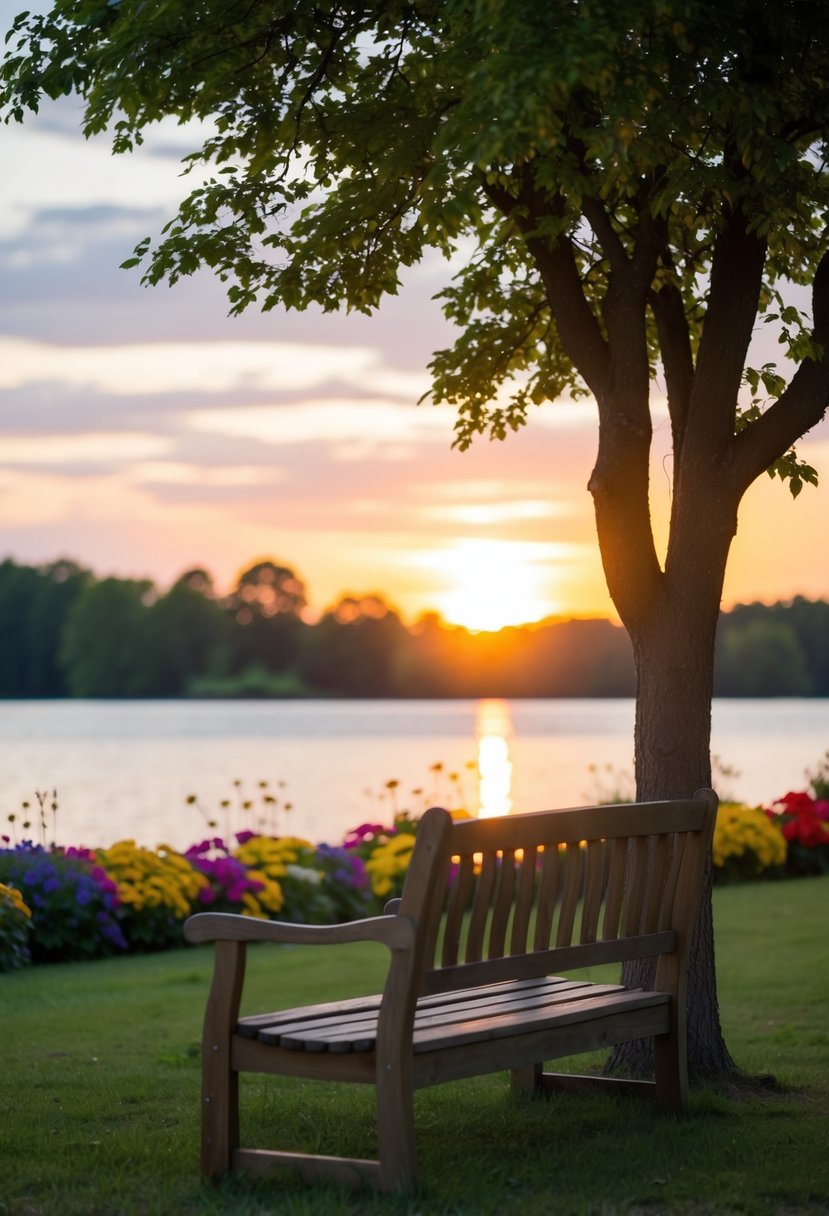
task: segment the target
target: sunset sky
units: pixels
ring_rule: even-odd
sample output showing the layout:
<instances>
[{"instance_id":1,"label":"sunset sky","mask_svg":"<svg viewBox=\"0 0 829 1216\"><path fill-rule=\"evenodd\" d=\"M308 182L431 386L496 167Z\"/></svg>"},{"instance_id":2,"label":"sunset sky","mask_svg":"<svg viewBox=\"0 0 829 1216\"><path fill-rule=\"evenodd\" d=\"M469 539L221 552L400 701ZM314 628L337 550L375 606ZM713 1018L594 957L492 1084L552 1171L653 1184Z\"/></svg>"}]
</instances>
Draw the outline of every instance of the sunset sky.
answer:
<instances>
[{"instance_id":1,"label":"sunset sky","mask_svg":"<svg viewBox=\"0 0 829 1216\"><path fill-rule=\"evenodd\" d=\"M150 576L163 588L188 567L206 566L222 592L253 559L271 555L303 577L313 609L321 611L343 592L383 592L408 620L432 608L453 621L482 628L561 614L612 614L599 563L587 483L595 451L595 409L590 403L540 407L525 432L499 444L482 440L467 454L451 450L453 412L415 403L428 387L428 356L451 337L433 297L452 271L440 261L412 271L399 294L372 317L274 313L229 320L223 290L205 274L173 288L142 289L138 272L117 269L141 237L157 233L189 185L178 178L180 156L191 148L186 131L171 125L157 131L137 156L112 158L106 136L87 144L79 133L76 105L49 105L25 127L0 127L0 556L35 564L68 555L102 575ZM829 426L825 421L798 449L822 474L821 489L806 487L797 503L780 484L764 477L745 499L726 583L725 602L829 596ZM653 470L653 511L660 529L670 501L665 418L661 418ZM0 0L3 27L20 4Z\"/></svg>"}]
</instances>

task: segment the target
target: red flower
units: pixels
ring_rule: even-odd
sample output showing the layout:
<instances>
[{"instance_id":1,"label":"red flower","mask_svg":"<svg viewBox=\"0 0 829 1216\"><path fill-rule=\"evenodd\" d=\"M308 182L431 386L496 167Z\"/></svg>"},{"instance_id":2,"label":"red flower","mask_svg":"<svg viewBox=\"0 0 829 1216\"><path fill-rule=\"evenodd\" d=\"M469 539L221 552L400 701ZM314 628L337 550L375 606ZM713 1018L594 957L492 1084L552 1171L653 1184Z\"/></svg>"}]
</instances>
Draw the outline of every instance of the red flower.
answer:
<instances>
[{"instance_id":1,"label":"red flower","mask_svg":"<svg viewBox=\"0 0 829 1216\"><path fill-rule=\"evenodd\" d=\"M788 814L813 813L813 809L815 804L810 795L804 792L789 792L774 804L775 808L781 808L779 813L784 814Z\"/></svg>"},{"instance_id":2,"label":"red flower","mask_svg":"<svg viewBox=\"0 0 829 1216\"><path fill-rule=\"evenodd\" d=\"M790 843L797 843L806 848L817 848L823 845L829 845L829 802L816 800L804 792L789 792L775 803L772 809L767 812L770 818L776 818L780 820L784 837Z\"/></svg>"}]
</instances>

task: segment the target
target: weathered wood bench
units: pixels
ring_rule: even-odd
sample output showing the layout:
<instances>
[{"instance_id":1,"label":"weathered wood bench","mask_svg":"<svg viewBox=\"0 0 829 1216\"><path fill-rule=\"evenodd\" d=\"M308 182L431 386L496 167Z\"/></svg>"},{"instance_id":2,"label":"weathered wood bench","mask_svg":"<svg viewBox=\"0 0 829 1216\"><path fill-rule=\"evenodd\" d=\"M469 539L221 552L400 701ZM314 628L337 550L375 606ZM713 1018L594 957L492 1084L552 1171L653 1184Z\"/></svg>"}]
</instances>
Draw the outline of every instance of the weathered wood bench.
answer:
<instances>
[{"instance_id":1,"label":"weathered wood bench","mask_svg":"<svg viewBox=\"0 0 829 1216\"><path fill-rule=\"evenodd\" d=\"M202 1169L212 1179L232 1168L267 1174L291 1166L307 1179L324 1176L346 1182L367 1180L384 1190L402 1190L414 1184L416 1170L413 1093L418 1087L508 1069L517 1092L578 1087L579 1079L542 1071L542 1061L654 1036L655 1082L623 1082L595 1077L589 1081L636 1086L666 1108L681 1109L687 1097L685 998L688 953L716 812L717 796L704 789L688 800L570 809L454 823L447 811L432 808L421 819L403 893L390 915L326 927L261 921L228 914L198 914L186 922L185 935L192 942L215 942L215 970L205 1016L203 1044ZM378 1160L315 1156L239 1146L238 1077L243 1071L372 1084L376 1087ZM390 963L383 994L239 1018L247 942L329 944L376 941L390 950ZM657 959L655 990L628 991L619 985L556 977L556 973L640 958Z\"/></svg>"}]
</instances>

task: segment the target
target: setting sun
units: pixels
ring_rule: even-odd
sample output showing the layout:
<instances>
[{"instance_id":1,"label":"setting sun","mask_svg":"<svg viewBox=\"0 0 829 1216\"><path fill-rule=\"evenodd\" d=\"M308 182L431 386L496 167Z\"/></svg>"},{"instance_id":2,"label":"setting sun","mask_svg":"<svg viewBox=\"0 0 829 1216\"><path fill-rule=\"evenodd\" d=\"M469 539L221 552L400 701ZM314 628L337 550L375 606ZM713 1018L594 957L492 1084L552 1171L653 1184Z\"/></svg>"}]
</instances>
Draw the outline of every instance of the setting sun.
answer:
<instances>
[{"instance_id":1,"label":"setting sun","mask_svg":"<svg viewBox=\"0 0 829 1216\"><path fill-rule=\"evenodd\" d=\"M466 539L458 542L439 556L439 563L445 570L448 589L437 597L437 607L447 621L475 631L495 631L509 625L517 625L541 619L556 611L556 606L543 586L551 578L547 545L502 540Z\"/></svg>"}]
</instances>

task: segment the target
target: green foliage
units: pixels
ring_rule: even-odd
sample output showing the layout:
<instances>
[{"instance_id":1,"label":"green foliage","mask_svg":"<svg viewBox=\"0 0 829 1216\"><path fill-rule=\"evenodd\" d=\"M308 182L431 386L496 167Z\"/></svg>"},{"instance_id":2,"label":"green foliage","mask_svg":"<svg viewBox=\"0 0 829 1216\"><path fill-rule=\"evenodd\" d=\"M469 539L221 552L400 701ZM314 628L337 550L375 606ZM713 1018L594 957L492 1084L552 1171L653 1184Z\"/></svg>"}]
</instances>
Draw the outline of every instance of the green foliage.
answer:
<instances>
[{"instance_id":1,"label":"green foliage","mask_svg":"<svg viewBox=\"0 0 829 1216\"><path fill-rule=\"evenodd\" d=\"M195 673L211 673L224 663L230 642L229 621L215 598L210 577L204 571L194 570L180 576L167 593L152 600L148 606L139 630L146 693L165 696L181 696L187 693Z\"/></svg>"},{"instance_id":2,"label":"green foliage","mask_svg":"<svg viewBox=\"0 0 829 1216\"><path fill-rule=\"evenodd\" d=\"M717 691L726 695L757 697L777 695L804 696L815 694L816 685L799 638L793 627L784 619L776 619L768 612L761 617L738 623L726 616L723 621L717 655Z\"/></svg>"},{"instance_id":3,"label":"green foliage","mask_svg":"<svg viewBox=\"0 0 829 1216\"><path fill-rule=\"evenodd\" d=\"M829 691L829 604L797 597L789 603L736 605L730 612L722 614L718 628L715 676L715 695L733 696L826 695Z\"/></svg>"},{"instance_id":4,"label":"green foliage","mask_svg":"<svg viewBox=\"0 0 829 1216\"><path fill-rule=\"evenodd\" d=\"M738 407L735 424L735 433L739 434L762 417L769 399L761 400L756 394L761 383L772 399L778 399L786 389L786 381L778 372L774 363L766 363L761 369L746 368L744 373L745 379L752 393L751 405L744 407ZM795 450L791 448L771 464L767 471L771 478L777 477L788 484L792 497L797 498L805 483L818 486L818 471L798 457Z\"/></svg>"},{"instance_id":5,"label":"green foliage","mask_svg":"<svg viewBox=\"0 0 829 1216\"><path fill-rule=\"evenodd\" d=\"M152 584L147 580L122 580L111 577L87 585L77 597L67 617L62 647L62 660L67 669L69 688L73 695L83 697L118 697L140 695L145 691L141 657L145 650L142 640L147 608L152 596Z\"/></svg>"},{"instance_id":6,"label":"green foliage","mask_svg":"<svg viewBox=\"0 0 829 1216\"><path fill-rule=\"evenodd\" d=\"M0 882L0 973L11 971L27 964L30 959L28 942L31 913L20 892L16 887Z\"/></svg>"},{"instance_id":7,"label":"green foliage","mask_svg":"<svg viewBox=\"0 0 829 1216\"><path fill-rule=\"evenodd\" d=\"M7 559L0 564L0 688L4 697L26 696L53 697L66 695L67 687L60 652L62 636L67 617L77 597L92 578L90 572L63 558L42 566L26 567Z\"/></svg>"},{"instance_id":8,"label":"green foliage","mask_svg":"<svg viewBox=\"0 0 829 1216\"><path fill-rule=\"evenodd\" d=\"M677 3L673 0L550 0L434 0L415 6L396 0L365 7L207 0L195 14L184 0L149 7L140 0L66 0L45 14L21 14L8 35L0 98L6 120L22 121L43 96L81 95L87 136L110 130L116 154L139 145L147 127L168 116L201 125L202 141L184 161L200 178L156 243L147 237L124 265L144 267L144 282L175 281L206 265L226 282L232 313L252 305L370 309L399 285L399 271L433 248L448 256L463 251L463 266L443 295L447 313L461 327L457 344L435 357L433 397L459 408L457 444L465 448L477 432L500 437L524 423L529 404L584 390L603 339L613 340L606 309L632 266L646 277L628 283L631 313L660 298L682 306L689 352L697 350L706 314L705 297L717 240L737 214L768 249L759 307L791 359L812 361L822 354L799 312L781 300L779 282L810 283L826 248L825 217L829 203L823 141L829 115L829 13L796 0ZM540 253L562 253L555 275L580 282L580 309L568 316ZM651 316L645 328L650 371L655 374L665 333ZM810 479L782 451L774 471L795 487Z\"/></svg>"},{"instance_id":9,"label":"green foliage","mask_svg":"<svg viewBox=\"0 0 829 1216\"><path fill-rule=\"evenodd\" d=\"M813 771L807 774L810 788L815 799L829 802L829 749Z\"/></svg>"}]
</instances>

